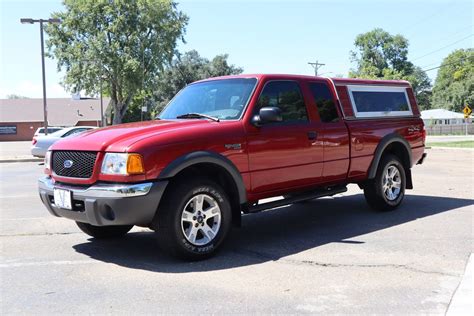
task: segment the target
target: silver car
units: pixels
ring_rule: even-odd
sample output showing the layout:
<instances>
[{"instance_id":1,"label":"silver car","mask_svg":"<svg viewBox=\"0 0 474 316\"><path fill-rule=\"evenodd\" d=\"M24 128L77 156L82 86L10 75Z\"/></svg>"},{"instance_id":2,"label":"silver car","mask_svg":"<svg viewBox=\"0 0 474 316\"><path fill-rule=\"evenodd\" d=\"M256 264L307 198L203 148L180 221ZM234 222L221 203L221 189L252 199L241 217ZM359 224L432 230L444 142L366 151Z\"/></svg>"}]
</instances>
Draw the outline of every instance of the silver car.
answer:
<instances>
[{"instance_id":1,"label":"silver car","mask_svg":"<svg viewBox=\"0 0 474 316\"><path fill-rule=\"evenodd\" d=\"M76 135L87 130L93 129L98 127L88 126L77 126L75 127L71 127L65 128L45 136L39 136L33 139L33 143L31 149L31 154L36 157L44 157L49 147L59 140L63 138L69 137L73 135Z\"/></svg>"}]
</instances>

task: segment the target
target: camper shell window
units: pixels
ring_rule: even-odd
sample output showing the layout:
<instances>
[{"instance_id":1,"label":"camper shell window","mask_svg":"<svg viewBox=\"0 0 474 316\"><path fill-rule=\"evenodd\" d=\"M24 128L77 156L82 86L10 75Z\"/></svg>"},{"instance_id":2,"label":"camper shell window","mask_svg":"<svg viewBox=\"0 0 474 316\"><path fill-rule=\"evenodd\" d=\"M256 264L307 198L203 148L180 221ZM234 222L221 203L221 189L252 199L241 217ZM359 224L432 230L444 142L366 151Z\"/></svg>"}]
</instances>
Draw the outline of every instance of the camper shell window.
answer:
<instances>
[{"instance_id":1,"label":"camper shell window","mask_svg":"<svg viewBox=\"0 0 474 316\"><path fill-rule=\"evenodd\" d=\"M381 86L347 86L348 90L354 112L356 117L381 117L404 116L409 116L413 114L412 111L405 87Z\"/></svg>"}]
</instances>

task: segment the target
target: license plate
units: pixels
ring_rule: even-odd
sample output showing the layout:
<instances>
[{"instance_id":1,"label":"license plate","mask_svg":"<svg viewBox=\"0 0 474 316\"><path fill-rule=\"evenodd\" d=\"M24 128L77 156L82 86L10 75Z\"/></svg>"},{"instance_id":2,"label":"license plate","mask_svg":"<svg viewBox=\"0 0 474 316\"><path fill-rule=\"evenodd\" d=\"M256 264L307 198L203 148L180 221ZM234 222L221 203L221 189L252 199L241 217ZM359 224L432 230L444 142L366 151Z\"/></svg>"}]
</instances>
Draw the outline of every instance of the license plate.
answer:
<instances>
[{"instance_id":1,"label":"license plate","mask_svg":"<svg viewBox=\"0 0 474 316\"><path fill-rule=\"evenodd\" d=\"M54 189L54 202L57 207L65 209L72 210L72 202L71 204L72 198L72 192L68 190L60 189Z\"/></svg>"}]
</instances>

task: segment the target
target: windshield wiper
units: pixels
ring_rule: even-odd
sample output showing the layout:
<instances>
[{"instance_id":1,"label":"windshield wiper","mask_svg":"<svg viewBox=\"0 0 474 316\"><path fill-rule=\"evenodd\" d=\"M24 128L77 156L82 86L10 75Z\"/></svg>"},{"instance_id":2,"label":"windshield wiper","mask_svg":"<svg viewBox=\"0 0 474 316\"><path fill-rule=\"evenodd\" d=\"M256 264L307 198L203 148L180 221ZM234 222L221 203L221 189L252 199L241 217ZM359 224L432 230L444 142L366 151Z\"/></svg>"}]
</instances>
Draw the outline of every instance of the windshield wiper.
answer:
<instances>
[{"instance_id":1,"label":"windshield wiper","mask_svg":"<svg viewBox=\"0 0 474 316\"><path fill-rule=\"evenodd\" d=\"M197 113L188 113L177 116L176 118L181 119L181 118L185 119L190 118L205 118L218 122L220 121L219 118L203 114Z\"/></svg>"}]
</instances>

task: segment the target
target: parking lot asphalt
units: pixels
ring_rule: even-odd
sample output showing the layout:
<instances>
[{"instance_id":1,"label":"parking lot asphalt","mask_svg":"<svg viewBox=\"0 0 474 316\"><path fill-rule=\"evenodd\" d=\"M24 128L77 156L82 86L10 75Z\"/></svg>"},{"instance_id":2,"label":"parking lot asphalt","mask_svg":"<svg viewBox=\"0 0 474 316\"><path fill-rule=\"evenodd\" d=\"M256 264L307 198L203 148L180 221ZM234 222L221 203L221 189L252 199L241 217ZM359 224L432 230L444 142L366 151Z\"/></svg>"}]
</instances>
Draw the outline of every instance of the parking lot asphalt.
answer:
<instances>
[{"instance_id":1,"label":"parking lot asphalt","mask_svg":"<svg viewBox=\"0 0 474 316\"><path fill-rule=\"evenodd\" d=\"M337 196L280 208L244 217L242 228L234 230L221 252L209 260L193 263L178 261L165 255L156 246L153 232L137 227L124 238L110 241L96 241L81 233L73 222L49 215L37 196L36 179L42 174L42 165L33 162L0 164L0 291L0 314L116 314L201 313L226 314L230 313L395 314L445 314L462 277L469 256L473 251L473 151L432 149L423 165L413 167L414 189L409 191L401 208L393 212L379 213L370 210L357 186L351 184L348 192Z\"/></svg>"}]
</instances>

